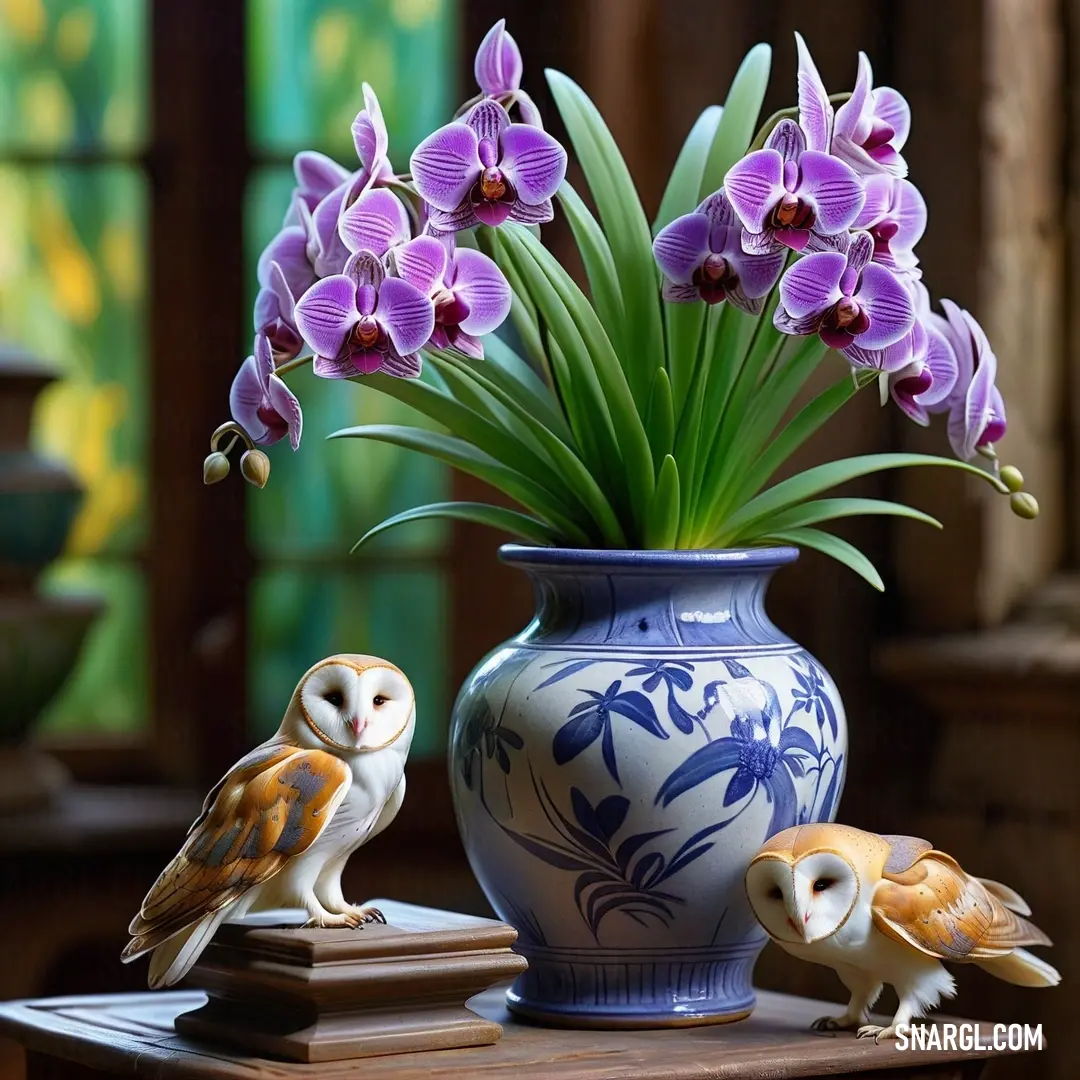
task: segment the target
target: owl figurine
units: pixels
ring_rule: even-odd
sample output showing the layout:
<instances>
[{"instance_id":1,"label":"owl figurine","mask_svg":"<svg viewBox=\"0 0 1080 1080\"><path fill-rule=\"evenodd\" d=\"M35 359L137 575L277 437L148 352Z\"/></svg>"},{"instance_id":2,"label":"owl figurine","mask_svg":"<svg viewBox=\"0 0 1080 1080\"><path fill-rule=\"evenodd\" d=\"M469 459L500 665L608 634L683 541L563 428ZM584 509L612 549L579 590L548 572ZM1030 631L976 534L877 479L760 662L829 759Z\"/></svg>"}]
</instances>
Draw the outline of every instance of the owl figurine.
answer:
<instances>
[{"instance_id":1,"label":"owl figurine","mask_svg":"<svg viewBox=\"0 0 1080 1080\"><path fill-rule=\"evenodd\" d=\"M154 883L129 927L132 938L121 956L126 963L150 951L149 985L154 989L174 985L191 969L221 923L261 909L304 908L311 927L360 927L371 921L384 921L377 909L352 906L342 896L341 873L351 853L391 824L405 798L404 766L415 728L414 691L398 667L372 656L347 654L327 658L311 668L296 686L278 733L236 763L210 792L181 849Z\"/></svg>"},{"instance_id":2,"label":"owl figurine","mask_svg":"<svg viewBox=\"0 0 1080 1080\"><path fill-rule=\"evenodd\" d=\"M1050 965L1024 947L1052 944L1045 934L1025 919L1031 911L1018 893L999 883L969 876L953 858L918 837L873 834L845 826L825 823L792 827L775 835L753 857L744 880L752 910L772 940L795 957L834 968L852 996L842 1017L822 1017L812 1026L817 1030L856 1030L859 1037L887 1038L955 992L954 980L940 961L975 963L1003 981L1030 987L1057 986L1061 975ZM866 1024L866 1015L887 982L899 996L899 1008L888 1027Z\"/></svg>"}]
</instances>

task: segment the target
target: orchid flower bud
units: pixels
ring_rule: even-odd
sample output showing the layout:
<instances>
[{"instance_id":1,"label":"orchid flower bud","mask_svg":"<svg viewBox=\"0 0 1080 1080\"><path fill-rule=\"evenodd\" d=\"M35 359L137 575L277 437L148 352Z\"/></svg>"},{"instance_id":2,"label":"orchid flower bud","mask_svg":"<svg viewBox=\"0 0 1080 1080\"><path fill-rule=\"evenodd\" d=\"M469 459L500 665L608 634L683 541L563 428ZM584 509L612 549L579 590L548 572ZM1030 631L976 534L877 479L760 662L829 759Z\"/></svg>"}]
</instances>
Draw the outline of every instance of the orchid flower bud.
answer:
<instances>
[{"instance_id":1,"label":"orchid flower bud","mask_svg":"<svg viewBox=\"0 0 1080 1080\"><path fill-rule=\"evenodd\" d=\"M1010 506L1015 515L1027 520L1033 520L1039 515L1038 503L1034 496L1027 492L1019 491L1013 493L1010 497Z\"/></svg>"},{"instance_id":2,"label":"orchid flower bud","mask_svg":"<svg viewBox=\"0 0 1080 1080\"><path fill-rule=\"evenodd\" d=\"M241 458L240 463L241 473L248 482L261 489L265 486L269 478L270 470L270 461L266 454L259 450L252 449L245 452Z\"/></svg>"},{"instance_id":3,"label":"orchid flower bud","mask_svg":"<svg viewBox=\"0 0 1080 1080\"><path fill-rule=\"evenodd\" d=\"M1019 469L1011 465L1007 465L1000 469L999 476L1010 492L1016 493L1021 491L1024 483L1024 479Z\"/></svg>"},{"instance_id":4,"label":"orchid flower bud","mask_svg":"<svg viewBox=\"0 0 1080 1080\"><path fill-rule=\"evenodd\" d=\"M203 476L204 484L209 485L216 483L226 478L230 471L230 464L226 455L219 451L214 451L204 459Z\"/></svg>"}]
</instances>

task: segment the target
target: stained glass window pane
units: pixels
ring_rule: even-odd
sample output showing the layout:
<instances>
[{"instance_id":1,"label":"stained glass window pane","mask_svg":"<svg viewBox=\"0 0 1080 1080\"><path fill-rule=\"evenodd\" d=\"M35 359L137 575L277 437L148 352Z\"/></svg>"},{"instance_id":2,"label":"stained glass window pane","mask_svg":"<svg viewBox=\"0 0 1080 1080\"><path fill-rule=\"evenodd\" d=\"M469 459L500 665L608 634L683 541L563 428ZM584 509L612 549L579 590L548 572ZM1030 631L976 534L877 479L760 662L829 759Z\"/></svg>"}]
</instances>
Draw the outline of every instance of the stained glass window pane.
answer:
<instances>
[{"instance_id":1,"label":"stained glass window pane","mask_svg":"<svg viewBox=\"0 0 1080 1080\"><path fill-rule=\"evenodd\" d=\"M87 491L69 535L65 559L49 574L48 587L61 591L98 591L106 597L108 609L91 630L78 669L49 716L49 728L131 729L146 718L145 609L139 573L124 561L139 554L146 536L146 382L144 336L146 217L145 179L138 170L124 166L17 167L0 163L0 334L53 366L64 376L40 395L31 436L37 450L65 461Z\"/></svg>"},{"instance_id":2,"label":"stained glass window pane","mask_svg":"<svg viewBox=\"0 0 1080 1080\"><path fill-rule=\"evenodd\" d=\"M257 149L270 154L290 154L305 145L340 155L343 161L355 159L349 127L363 100L361 87L364 80L376 89L389 130L391 158L401 171L412 148L425 136L446 121L455 78L456 52L456 0L248 0L250 120Z\"/></svg>"},{"instance_id":3,"label":"stained glass window pane","mask_svg":"<svg viewBox=\"0 0 1080 1080\"><path fill-rule=\"evenodd\" d=\"M314 662L333 651L374 652L402 665L416 689L419 714L413 755L443 755L448 712L446 551L450 533L444 523L428 522L379 538L357 556L347 554L354 541L383 517L414 505L448 498L448 470L422 456L375 443L324 443L322 437L341 427L366 423L417 423L419 418L401 404L363 387L321 380L305 369L287 377L304 406L304 447L294 455L284 443L271 449L272 479L264 490L248 493L249 545L262 564L253 586L250 684L254 738L273 732L298 677ZM350 164L355 161L350 124L363 103L362 82L374 85L388 125L392 160L402 170L413 146L447 118L454 104L455 0L248 0L249 116L256 152L271 160L289 157L300 148L319 148ZM249 187L246 229L251 282L258 253L281 225L294 181L288 166L268 165L256 171Z\"/></svg>"},{"instance_id":4,"label":"stained glass window pane","mask_svg":"<svg viewBox=\"0 0 1080 1080\"><path fill-rule=\"evenodd\" d=\"M145 139L146 97L147 17L143 0L3 0L0 4L0 151L78 151L129 152L140 147Z\"/></svg>"},{"instance_id":5,"label":"stained glass window pane","mask_svg":"<svg viewBox=\"0 0 1080 1080\"><path fill-rule=\"evenodd\" d=\"M445 754L448 712L445 628L447 603L445 575L433 568L377 570L361 566L317 569L303 566L281 566L263 571L257 578L252 597L252 648L255 661L250 695L254 738L267 738L279 726L284 708L300 675L322 657L345 650L386 657L400 664L414 686L417 702L417 724L412 756L440 756Z\"/></svg>"}]
</instances>

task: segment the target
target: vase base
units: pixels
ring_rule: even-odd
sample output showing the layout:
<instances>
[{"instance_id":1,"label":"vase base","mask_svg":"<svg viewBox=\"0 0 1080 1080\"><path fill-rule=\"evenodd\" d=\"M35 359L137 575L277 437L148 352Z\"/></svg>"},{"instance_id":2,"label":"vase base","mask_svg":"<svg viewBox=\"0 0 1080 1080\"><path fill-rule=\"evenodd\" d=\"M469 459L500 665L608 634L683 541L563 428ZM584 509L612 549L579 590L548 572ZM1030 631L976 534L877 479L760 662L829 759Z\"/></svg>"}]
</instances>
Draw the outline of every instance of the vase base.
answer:
<instances>
[{"instance_id":1,"label":"vase base","mask_svg":"<svg viewBox=\"0 0 1080 1080\"><path fill-rule=\"evenodd\" d=\"M658 1029L711 1025L738 1021L748 1016L756 1004L751 981L752 966L765 941L756 935L748 941L701 948L637 949L565 949L518 944L517 949L526 956L530 966L507 991L507 1008L523 1018L546 1025L591 1029Z\"/></svg>"},{"instance_id":2,"label":"vase base","mask_svg":"<svg viewBox=\"0 0 1080 1080\"><path fill-rule=\"evenodd\" d=\"M687 1015L629 1014L606 1014L598 1012L575 1012L551 1011L516 1000L513 991L508 991L506 997L509 1011L529 1022L541 1025L573 1029L602 1030L649 1030L696 1027L732 1023L746 1019L753 1012L753 1006L730 1012Z\"/></svg>"}]
</instances>

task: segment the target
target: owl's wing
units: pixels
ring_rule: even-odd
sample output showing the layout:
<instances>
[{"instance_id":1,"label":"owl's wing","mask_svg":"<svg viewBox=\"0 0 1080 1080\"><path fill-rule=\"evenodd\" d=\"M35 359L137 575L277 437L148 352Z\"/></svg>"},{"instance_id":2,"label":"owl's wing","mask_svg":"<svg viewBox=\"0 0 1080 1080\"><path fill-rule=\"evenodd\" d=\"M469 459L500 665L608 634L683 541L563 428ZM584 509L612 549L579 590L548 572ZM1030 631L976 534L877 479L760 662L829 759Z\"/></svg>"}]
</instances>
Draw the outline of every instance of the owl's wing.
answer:
<instances>
[{"instance_id":1,"label":"owl's wing","mask_svg":"<svg viewBox=\"0 0 1080 1080\"><path fill-rule=\"evenodd\" d=\"M932 849L907 869L898 873L885 872L873 895L872 915L875 926L885 935L939 959L955 961L974 961L1004 955L1019 947L1051 943L1041 931L1009 909L977 879L970 876L947 854Z\"/></svg>"},{"instance_id":2,"label":"owl's wing","mask_svg":"<svg viewBox=\"0 0 1080 1080\"><path fill-rule=\"evenodd\" d=\"M928 841L918 837L902 835L883 834L882 838L890 844L890 850L884 868L885 872L892 874L899 873L908 869L921 857L933 849L933 845Z\"/></svg>"},{"instance_id":3,"label":"owl's wing","mask_svg":"<svg viewBox=\"0 0 1080 1080\"><path fill-rule=\"evenodd\" d=\"M329 822L351 783L351 771L342 760L324 751L270 744L247 756L219 783L181 849L155 882L129 927L132 938L123 954L125 961L153 948L200 918L233 902L250 888L272 877L287 860L307 850Z\"/></svg>"}]
</instances>

